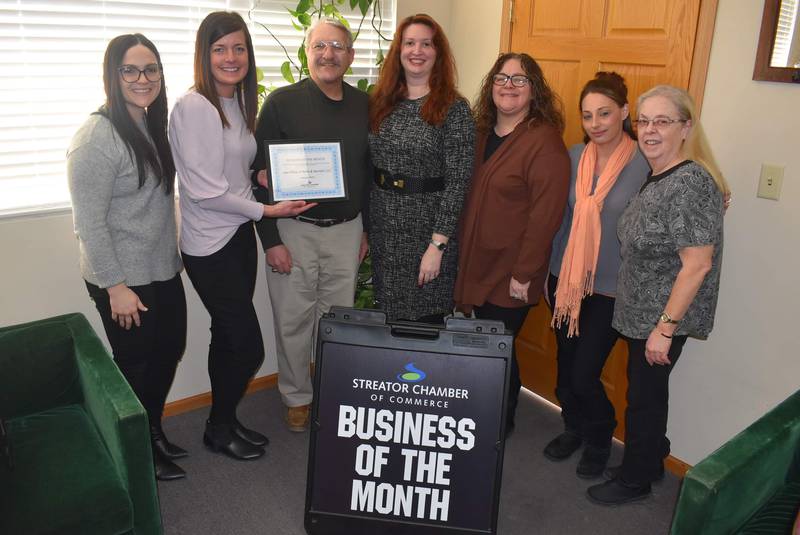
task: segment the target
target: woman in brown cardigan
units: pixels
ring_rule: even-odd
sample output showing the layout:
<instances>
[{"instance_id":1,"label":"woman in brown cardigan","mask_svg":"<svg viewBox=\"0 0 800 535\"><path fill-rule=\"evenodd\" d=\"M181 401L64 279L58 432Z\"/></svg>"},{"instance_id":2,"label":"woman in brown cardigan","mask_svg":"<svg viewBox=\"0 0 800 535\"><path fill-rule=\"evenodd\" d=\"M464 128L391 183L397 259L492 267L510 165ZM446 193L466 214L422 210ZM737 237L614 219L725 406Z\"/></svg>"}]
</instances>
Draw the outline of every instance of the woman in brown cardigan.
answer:
<instances>
[{"instance_id":1,"label":"woman in brown cardigan","mask_svg":"<svg viewBox=\"0 0 800 535\"><path fill-rule=\"evenodd\" d=\"M455 299L459 309L467 313L474 311L477 318L501 320L515 336L523 324L530 306L538 302L548 268L551 241L560 224L568 193L570 160L561 136L563 125L560 102L548 85L538 64L527 54L506 53L500 56L484 80L475 110L478 136L471 187L462 216L459 235L461 249ZM513 354L506 429L507 436L512 430L520 386L519 367Z\"/></svg>"}]
</instances>

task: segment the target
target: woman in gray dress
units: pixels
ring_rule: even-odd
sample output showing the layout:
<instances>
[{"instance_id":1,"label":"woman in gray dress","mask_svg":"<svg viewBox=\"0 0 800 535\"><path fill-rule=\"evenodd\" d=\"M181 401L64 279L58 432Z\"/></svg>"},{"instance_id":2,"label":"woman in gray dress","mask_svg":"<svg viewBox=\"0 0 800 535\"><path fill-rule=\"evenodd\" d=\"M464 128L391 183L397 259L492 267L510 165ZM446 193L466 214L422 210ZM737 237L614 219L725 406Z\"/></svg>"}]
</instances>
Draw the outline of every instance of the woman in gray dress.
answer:
<instances>
[{"instance_id":1,"label":"woman in gray dress","mask_svg":"<svg viewBox=\"0 0 800 535\"><path fill-rule=\"evenodd\" d=\"M378 304L391 320L401 319L440 324L452 310L458 257L455 234L470 176L474 149L474 122L467 102L455 89L455 63L447 40L440 26L429 15L414 15L401 22L382 68L380 77L370 98L370 147L376 171L376 182L370 194L370 243L373 259L373 274Z\"/></svg>"}]
</instances>

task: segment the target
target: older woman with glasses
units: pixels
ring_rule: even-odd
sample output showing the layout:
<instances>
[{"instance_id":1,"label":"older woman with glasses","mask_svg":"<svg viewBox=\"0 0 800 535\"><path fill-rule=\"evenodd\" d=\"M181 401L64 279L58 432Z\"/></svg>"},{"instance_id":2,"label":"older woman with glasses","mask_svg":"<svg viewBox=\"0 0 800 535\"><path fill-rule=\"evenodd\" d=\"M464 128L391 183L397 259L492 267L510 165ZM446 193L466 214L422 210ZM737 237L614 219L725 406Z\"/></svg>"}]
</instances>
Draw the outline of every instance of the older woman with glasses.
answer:
<instances>
[{"instance_id":1,"label":"older woman with glasses","mask_svg":"<svg viewBox=\"0 0 800 535\"><path fill-rule=\"evenodd\" d=\"M621 216L618 227L622 259L618 280L613 325L628 341L629 351L625 449L622 467L607 470L611 480L588 488L589 499L604 505L616 505L641 499L651 494L651 483L663 475L663 460L670 452L670 443L666 436L669 376L679 357L688 336L706 338L712 329L718 293L723 243L723 216L728 187L713 158L702 130L691 98L684 90L662 84L638 97L638 146L653 170Z\"/></svg>"},{"instance_id":2,"label":"older woman with glasses","mask_svg":"<svg viewBox=\"0 0 800 535\"><path fill-rule=\"evenodd\" d=\"M563 121L558 98L548 85L538 64L527 54L506 53L499 57L485 78L474 111L477 118L478 139L471 185L459 230L461 249L455 295L458 308L466 312L473 311L478 318L501 320L515 336L524 322L530 306L538 302L547 272L552 238L559 227L568 192L570 160L561 137ZM513 430L516 405L521 384L516 357L512 350L512 365L506 424L506 434Z\"/></svg>"}]
</instances>

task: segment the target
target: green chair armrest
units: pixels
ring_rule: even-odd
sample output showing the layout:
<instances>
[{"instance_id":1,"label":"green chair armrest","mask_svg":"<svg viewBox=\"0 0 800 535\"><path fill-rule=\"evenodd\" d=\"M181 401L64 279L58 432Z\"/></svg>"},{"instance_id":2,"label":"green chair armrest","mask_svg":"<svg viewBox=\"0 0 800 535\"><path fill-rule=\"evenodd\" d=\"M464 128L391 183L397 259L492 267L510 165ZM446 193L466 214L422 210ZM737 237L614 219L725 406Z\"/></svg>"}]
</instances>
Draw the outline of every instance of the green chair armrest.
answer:
<instances>
[{"instance_id":1,"label":"green chair armrest","mask_svg":"<svg viewBox=\"0 0 800 535\"><path fill-rule=\"evenodd\" d=\"M778 490L784 485L800 441L800 390L737 435L690 470L685 477L673 521L671 533L677 535L700 533L710 535L731 533L741 526Z\"/></svg>"},{"instance_id":2,"label":"green chair armrest","mask_svg":"<svg viewBox=\"0 0 800 535\"><path fill-rule=\"evenodd\" d=\"M156 489L149 436L149 427L146 412L86 319L83 315L75 314L65 319L72 333L84 398L84 407L94 421L123 480L127 482L134 509L134 533L149 534L162 534L160 511Z\"/></svg>"}]
</instances>

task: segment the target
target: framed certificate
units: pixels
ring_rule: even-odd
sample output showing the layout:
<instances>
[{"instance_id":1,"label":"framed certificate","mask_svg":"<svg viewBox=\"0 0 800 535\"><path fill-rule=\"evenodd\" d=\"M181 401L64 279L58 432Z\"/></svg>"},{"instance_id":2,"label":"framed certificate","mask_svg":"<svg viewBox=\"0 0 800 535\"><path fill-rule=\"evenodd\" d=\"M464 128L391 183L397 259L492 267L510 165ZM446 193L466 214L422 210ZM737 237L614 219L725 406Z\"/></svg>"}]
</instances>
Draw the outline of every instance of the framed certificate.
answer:
<instances>
[{"instance_id":1,"label":"framed certificate","mask_svg":"<svg viewBox=\"0 0 800 535\"><path fill-rule=\"evenodd\" d=\"M341 140L310 141L282 140L265 142L265 153L267 158L268 192L270 203L288 200L303 200L311 202L326 202L343 200L349 198L344 177L344 170Z\"/></svg>"}]
</instances>

